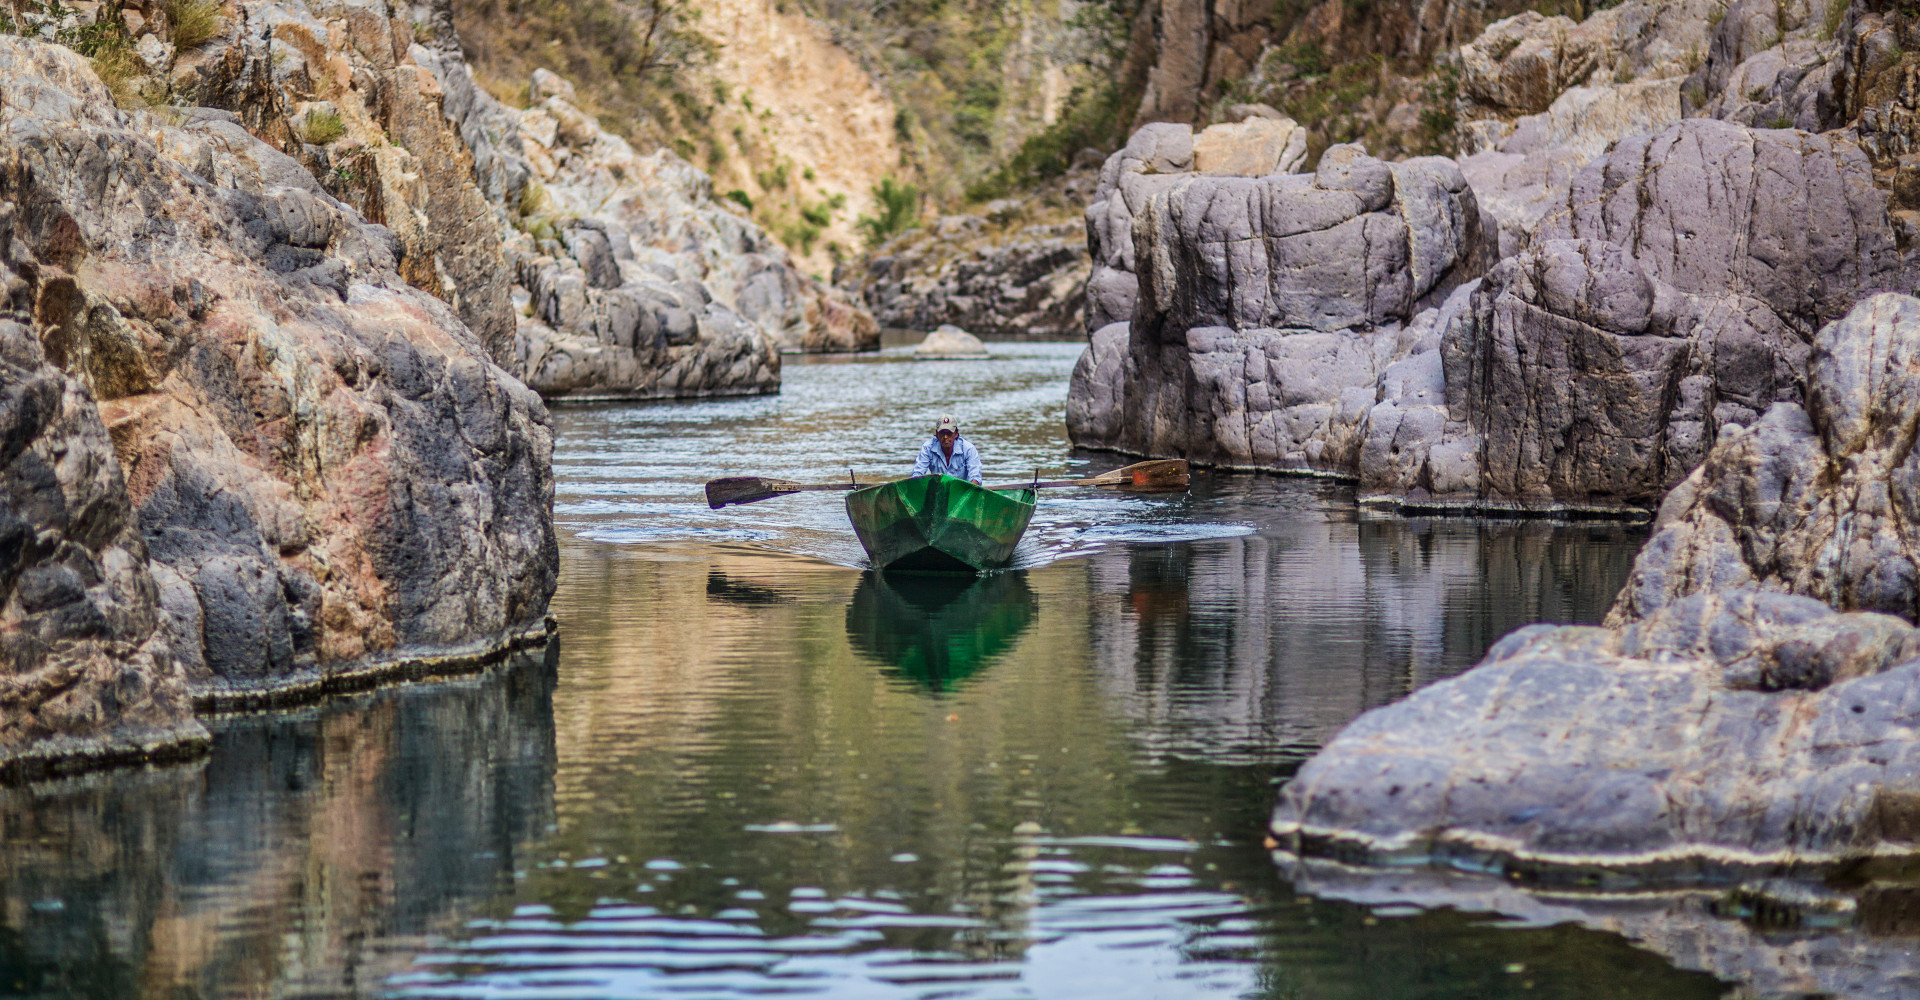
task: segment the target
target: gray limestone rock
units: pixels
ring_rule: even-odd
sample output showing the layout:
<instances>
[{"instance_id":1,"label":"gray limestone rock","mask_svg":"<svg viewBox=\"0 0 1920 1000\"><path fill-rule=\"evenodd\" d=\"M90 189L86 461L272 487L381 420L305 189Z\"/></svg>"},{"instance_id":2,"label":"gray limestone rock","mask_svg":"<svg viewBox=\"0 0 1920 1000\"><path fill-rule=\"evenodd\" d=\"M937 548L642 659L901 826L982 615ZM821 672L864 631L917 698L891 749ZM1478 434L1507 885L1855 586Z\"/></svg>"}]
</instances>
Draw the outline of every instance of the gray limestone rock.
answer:
<instances>
[{"instance_id":1,"label":"gray limestone rock","mask_svg":"<svg viewBox=\"0 0 1920 1000\"><path fill-rule=\"evenodd\" d=\"M643 275L671 274L676 282L702 285L706 311L731 314L704 327L727 333L660 348L606 339L600 328L559 321L543 313L523 317L514 354L524 376L545 394L575 398L628 398L776 392L780 351L851 351L877 348L880 330L872 315L850 295L798 270L789 254L753 221L714 198L711 178L667 149L641 155L576 106L563 79L543 69L536 103L526 110L509 109L481 89L456 45L414 46L410 56L431 73L444 93L444 113L473 153L475 174L505 232L506 256L521 278L521 289L539 298L535 285L565 280L564 275L535 276L542 269L576 265L591 288L625 291L647 309L666 308ZM732 335L758 329L764 344ZM555 240L546 233L557 224L563 229Z\"/></svg>"},{"instance_id":2,"label":"gray limestone rock","mask_svg":"<svg viewBox=\"0 0 1920 1000\"><path fill-rule=\"evenodd\" d=\"M1750 424L1773 403L1798 399L1812 332L1865 294L1913 284L1913 261L1899 251L1862 153L1844 142L1794 132L1758 131L1715 120L1692 119L1650 136L1625 139L1576 177L1563 204L1541 222L1527 251L1496 266L1442 339L1448 405L1483 438L1481 493L1492 500L1537 504L1653 504L1706 456L1724 426Z\"/></svg>"},{"instance_id":3,"label":"gray limestone rock","mask_svg":"<svg viewBox=\"0 0 1920 1000\"><path fill-rule=\"evenodd\" d=\"M1875 295L1823 330L1813 346L1805 404L1777 404L1749 427L1727 436L1663 504L1654 531L1617 603L1611 620L1624 623L1647 615L1691 594L1725 587L1758 587L1814 597L1839 609L1881 612L1920 621L1920 552L1908 526L1920 512L1920 466L1909 448L1920 422L1920 301L1905 295Z\"/></svg>"},{"instance_id":4,"label":"gray limestone rock","mask_svg":"<svg viewBox=\"0 0 1920 1000\"><path fill-rule=\"evenodd\" d=\"M1774 402L1799 400L1812 333L1866 294L1914 286L1915 260L1901 249L1865 155L1844 139L1692 118L1618 143L1578 172L1527 144L1547 140L1523 131L1468 162L1475 175L1524 178L1504 188L1500 243L1516 251L1474 284L1495 239L1459 166L1433 157L1386 165L1346 145L1329 148L1315 174L1240 178L1149 172L1148 163L1181 164L1188 132L1144 131L1110 162L1088 224L1097 263L1088 285L1089 317L1128 304L1125 364L1091 360L1069 394L1089 393L1069 431L1077 443L1242 467L1310 470L1356 477L1365 495L1449 506L1650 507L1703 460L1724 428L1753 424ZM1131 227L1131 244L1111 239L1122 220Z\"/></svg>"},{"instance_id":5,"label":"gray limestone rock","mask_svg":"<svg viewBox=\"0 0 1920 1000\"><path fill-rule=\"evenodd\" d=\"M1920 848L1920 827L1910 819L1920 756L1912 705L1920 695L1920 631L1884 615L1837 612L1813 599L1763 591L1729 590L1683 598L1623 629L1529 626L1497 642L1477 668L1358 718L1325 747L1282 792L1273 823L1274 834L1295 854L1339 853L1353 859L1442 862L1496 871L1621 864L1647 879L1685 879L1703 867L1749 864L1829 864L1880 849Z\"/></svg>"},{"instance_id":6,"label":"gray limestone rock","mask_svg":"<svg viewBox=\"0 0 1920 1000\"><path fill-rule=\"evenodd\" d=\"M1070 441L1116 441L1123 429L1125 389L1125 365L1128 353L1128 324L1114 323L1095 331L1090 338L1088 347L1078 360L1071 375L1067 403L1066 425Z\"/></svg>"},{"instance_id":7,"label":"gray limestone rock","mask_svg":"<svg viewBox=\"0 0 1920 1000\"><path fill-rule=\"evenodd\" d=\"M935 228L911 230L882 244L845 283L858 288L863 301L883 327L928 331L946 324L984 332L1081 334L1088 268L1084 226L1038 223L1006 231L944 235ZM1019 214L1023 208L1014 207L1007 214Z\"/></svg>"},{"instance_id":8,"label":"gray limestone rock","mask_svg":"<svg viewBox=\"0 0 1920 1000\"><path fill-rule=\"evenodd\" d=\"M1653 135L1624 139L1575 179L1565 206L1547 215L1534 240L1567 238L1606 239L1628 248L1652 276L1684 292L1703 295L1738 294L1760 300L1805 337L1871 292L1912 287L1912 263L1896 248L1883 193L1874 188L1870 166L1858 147L1841 139L1780 130L1758 130L1707 119L1689 119Z\"/></svg>"},{"instance_id":9,"label":"gray limestone rock","mask_svg":"<svg viewBox=\"0 0 1920 1000\"><path fill-rule=\"evenodd\" d=\"M300 165L218 113L121 112L79 55L50 44L0 37L0 74L10 98L0 109L0 197L19 208L4 225L45 357L96 399L145 551L137 561L174 658L199 697L222 698L293 688L316 693L325 678L346 671L401 670L406 660L495 652L545 628L545 612L558 572L551 513L551 432L541 399L500 367L450 305L410 285L396 268L396 237L324 191ZM34 584L56 599L63 582L51 576Z\"/></svg>"},{"instance_id":10,"label":"gray limestone rock","mask_svg":"<svg viewBox=\"0 0 1920 1000\"><path fill-rule=\"evenodd\" d=\"M11 781L79 767L181 756L205 746L207 733L193 718L184 676L161 625L162 607L117 458L91 393L52 363L32 330L31 287L9 264L23 256L8 252L17 213L11 203L0 206L0 372L0 776Z\"/></svg>"},{"instance_id":11,"label":"gray limestone rock","mask_svg":"<svg viewBox=\"0 0 1920 1000\"><path fill-rule=\"evenodd\" d=\"M1370 412L1383 401L1378 380L1388 367L1439 346L1434 308L1483 269L1493 249L1473 195L1453 161L1429 157L1388 164L1351 145L1329 148L1312 175L1206 176L1187 170L1193 136L1177 126L1144 128L1106 165L1100 199L1087 212L1095 268L1088 284L1088 318L1126 306L1131 315L1101 328L1070 389L1069 433L1075 442L1246 468L1286 468L1365 477L1360 467ZM1422 462L1381 478L1425 481ZM1430 408L1411 418L1408 435L1437 417ZM1113 346L1125 347L1123 363L1108 356ZM1383 454L1399 455L1390 431ZM1123 223L1130 240L1117 243Z\"/></svg>"}]
</instances>

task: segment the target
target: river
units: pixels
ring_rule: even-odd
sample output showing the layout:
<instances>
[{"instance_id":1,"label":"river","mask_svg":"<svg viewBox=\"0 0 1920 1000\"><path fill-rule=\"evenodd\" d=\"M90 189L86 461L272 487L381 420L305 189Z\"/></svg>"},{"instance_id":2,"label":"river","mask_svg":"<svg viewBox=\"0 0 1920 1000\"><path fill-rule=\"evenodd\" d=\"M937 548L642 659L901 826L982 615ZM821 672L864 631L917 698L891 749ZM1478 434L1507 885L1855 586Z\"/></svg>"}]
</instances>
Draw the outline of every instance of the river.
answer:
<instances>
[{"instance_id":1,"label":"river","mask_svg":"<svg viewBox=\"0 0 1920 1000\"><path fill-rule=\"evenodd\" d=\"M1596 622L1627 572L1645 529L1626 525L1398 518L1362 511L1346 485L1313 479L1198 474L1191 496L1047 495L1012 570L965 585L865 574L837 494L800 495L714 513L698 497L703 479L745 471L811 481L899 474L940 412L955 412L997 481L1105 469L1118 459L1069 451L1062 433L1065 385L1078 345L1006 342L987 361L915 362L905 354L789 359L781 396L557 410L557 516L563 531L558 644L472 678L395 688L302 711L215 718L213 755L193 767L107 774L0 792L0 994L45 997L1091 997L1413 998L1721 996L1725 987L1609 935L1568 926L1517 928L1448 909L1370 908L1295 893L1260 843L1275 786L1353 715L1461 671L1504 631L1533 621Z\"/></svg>"}]
</instances>

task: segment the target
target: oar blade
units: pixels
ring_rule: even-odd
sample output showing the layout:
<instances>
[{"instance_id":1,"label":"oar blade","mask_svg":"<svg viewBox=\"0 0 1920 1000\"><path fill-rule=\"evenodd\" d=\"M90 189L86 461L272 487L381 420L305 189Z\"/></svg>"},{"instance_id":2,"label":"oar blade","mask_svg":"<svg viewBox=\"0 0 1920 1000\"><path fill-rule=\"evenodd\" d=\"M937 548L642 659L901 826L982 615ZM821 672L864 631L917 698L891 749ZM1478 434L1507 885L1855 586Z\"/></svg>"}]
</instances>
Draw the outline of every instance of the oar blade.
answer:
<instances>
[{"instance_id":1,"label":"oar blade","mask_svg":"<svg viewBox=\"0 0 1920 1000\"><path fill-rule=\"evenodd\" d=\"M1190 486L1189 463L1183 459L1163 459L1138 463L1109 472L1095 478L1095 485L1134 492L1173 492L1187 490Z\"/></svg>"},{"instance_id":2,"label":"oar blade","mask_svg":"<svg viewBox=\"0 0 1920 1000\"><path fill-rule=\"evenodd\" d=\"M757 477L728 477L709 481L705 487L706 497L711 509L718 510L728 505L750 503L800 491L801 484L790 481Z\"/></svg>"}]
</instances>

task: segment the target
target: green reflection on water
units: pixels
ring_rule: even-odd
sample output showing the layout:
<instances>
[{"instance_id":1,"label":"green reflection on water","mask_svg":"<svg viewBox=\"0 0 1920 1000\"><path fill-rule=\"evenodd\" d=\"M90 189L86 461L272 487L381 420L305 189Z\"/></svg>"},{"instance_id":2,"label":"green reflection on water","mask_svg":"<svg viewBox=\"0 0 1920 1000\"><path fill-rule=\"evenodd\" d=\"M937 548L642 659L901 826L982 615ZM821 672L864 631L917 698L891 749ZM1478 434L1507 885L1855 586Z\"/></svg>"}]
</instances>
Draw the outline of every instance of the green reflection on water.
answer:
<instances>
[{"instance_id":1,"label":"green reflection on water","mask_svg":"<svg viewBox=\"0 0 1920 1000\"><path fill-rule=\"evenodd\" d=\"M1037 602L1022 570L983 576L864 573L846 612L847 631L852 647L934 693L948 692L1008 650L1036 616Z\"/></svg>"}]
</instances>

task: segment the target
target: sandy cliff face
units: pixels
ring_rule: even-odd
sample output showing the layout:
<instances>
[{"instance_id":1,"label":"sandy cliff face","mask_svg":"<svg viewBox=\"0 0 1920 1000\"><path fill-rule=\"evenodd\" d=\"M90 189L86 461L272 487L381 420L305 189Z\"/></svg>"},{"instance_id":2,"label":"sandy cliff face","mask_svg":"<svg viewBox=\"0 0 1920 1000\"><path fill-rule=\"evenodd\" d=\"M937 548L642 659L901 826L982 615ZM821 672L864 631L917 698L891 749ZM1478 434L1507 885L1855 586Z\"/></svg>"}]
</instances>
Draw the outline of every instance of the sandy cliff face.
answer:
<instances>
[{"instance_id":1,"label":"sandy cliff face","mask_svg":"<svg viewBox=\"0 0 1920 1000\"><path fill-rule=\"evenodd\" d=\"M701 75L709 77L715 99L706 125L736 154L713 168L715 187L722 191L743 190L758 205L771 209L791 196L796 207L778 209L790 229L802 226L797 207L827 207L829 222L800 247L788 240L803 271L820 277L831 273L835 260L828 245L851 251L863 242L854 220L877 213L871 190L884 177L904 177L902 152L894 122L899 110L852 55L836 43L824 26L771 0L700 0L697 30L723 43Z\"/></svg>"},{"instance_id":2,"label":"sandy cliff face","mask_svg":"<svg viewBox=\"0 0 1920 1000\"><path fill-rule=\"evenodd\" d=\"M401 241L324 191L301 164L250 134L233 115L209 109L122 112L80 57L59 46L0 38L0 184L7 192L13 266L45 357L96 404L144 554L126 544L113 560L136 598L147 575L169 661L155 655L148 682L163 694L178 675L203 699L232 699L291 689L316 689L449 655L487 655L543 628L558 561L551 521L551 437L541 399L497 365L452 307L403 280ZM75 522L57 530L95 552L113 536ZM138 642L137 613L116 627ZM103 697L93 711L110 720L118 706Z\"/></svg>"}]
</instances>

